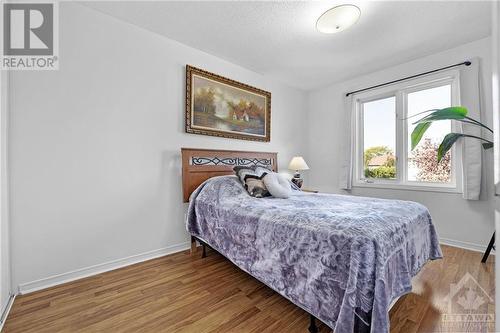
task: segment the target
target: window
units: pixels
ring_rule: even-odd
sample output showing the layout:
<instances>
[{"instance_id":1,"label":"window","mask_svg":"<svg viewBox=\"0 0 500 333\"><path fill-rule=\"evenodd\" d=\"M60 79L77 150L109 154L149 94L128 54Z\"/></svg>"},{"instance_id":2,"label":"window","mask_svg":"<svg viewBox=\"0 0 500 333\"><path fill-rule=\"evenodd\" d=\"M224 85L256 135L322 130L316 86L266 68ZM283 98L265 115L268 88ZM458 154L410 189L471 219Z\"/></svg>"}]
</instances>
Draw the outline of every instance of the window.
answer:
<instances>
[{"instance_id":1,"label":"window","mask_svg":"<svg viewBox=\"0 0 500 333\"><path fill-rule=\"evenodd\" d=\"M452 131L459 131L458 124L448 120L433 123L415 149L411 150L411 133L415 127L413 123L421 117L421 112L460 104L458 90L458 72L453 71L437 76L430 76L366 92L355 96L356 128L356 168L354 186L418 189L459 192L461 167L456 161L460 161L460 149L457 145L445 156L441 162L437 164L437 149L445 135Z\"/></svg>"},{"instance_id":2,"label":"window","mask_svg":"<svg viewBox=\"0 0 500 333\"><path fill-rule=\"evenodd\" d=\"M395 150L396 152L396 96L392 96L362 103L363 131L363 175L365 179L375 178L396 179Z\"/></svg>"}]
</instances>

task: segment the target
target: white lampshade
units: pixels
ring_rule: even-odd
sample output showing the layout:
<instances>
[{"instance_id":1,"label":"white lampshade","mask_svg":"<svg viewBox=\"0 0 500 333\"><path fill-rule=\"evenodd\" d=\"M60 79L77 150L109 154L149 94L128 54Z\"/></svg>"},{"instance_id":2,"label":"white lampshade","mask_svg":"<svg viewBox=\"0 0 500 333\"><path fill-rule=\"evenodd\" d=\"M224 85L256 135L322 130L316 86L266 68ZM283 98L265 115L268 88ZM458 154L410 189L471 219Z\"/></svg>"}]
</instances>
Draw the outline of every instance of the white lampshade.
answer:
<instances>
[{"instance_id":1,"label":"white lampshade","mask_svg":"<svg viewBox=\"0 0 500 333\"><path fill-rule=\"evenodd\" d=\"M289 164L288 169L293 170L308 170L309 168L303 157L299 156L294 156L296 157L293 157Z\"/></svg>"}]
</instances>

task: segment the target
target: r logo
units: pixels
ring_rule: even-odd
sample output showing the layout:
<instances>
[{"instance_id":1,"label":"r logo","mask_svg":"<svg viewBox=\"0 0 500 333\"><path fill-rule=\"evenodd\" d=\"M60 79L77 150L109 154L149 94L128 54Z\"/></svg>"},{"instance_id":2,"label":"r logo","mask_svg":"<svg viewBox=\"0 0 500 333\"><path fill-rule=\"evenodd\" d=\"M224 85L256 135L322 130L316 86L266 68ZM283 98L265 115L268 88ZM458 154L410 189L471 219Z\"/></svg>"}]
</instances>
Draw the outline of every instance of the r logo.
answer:
<instances>
[{"instance_id":1,"label":"r logo","mask_svg":"<svg viewBox=\"0 0 500 333\"><path fill-rule=\"evenodd\" d=\"M49 3L8 3L3 5L4 39L3 51L4 49L4 56L19 56L23 55L44 56L49 56L54 54L54 29L53 4Z\"/></svg>"}]
</instances>

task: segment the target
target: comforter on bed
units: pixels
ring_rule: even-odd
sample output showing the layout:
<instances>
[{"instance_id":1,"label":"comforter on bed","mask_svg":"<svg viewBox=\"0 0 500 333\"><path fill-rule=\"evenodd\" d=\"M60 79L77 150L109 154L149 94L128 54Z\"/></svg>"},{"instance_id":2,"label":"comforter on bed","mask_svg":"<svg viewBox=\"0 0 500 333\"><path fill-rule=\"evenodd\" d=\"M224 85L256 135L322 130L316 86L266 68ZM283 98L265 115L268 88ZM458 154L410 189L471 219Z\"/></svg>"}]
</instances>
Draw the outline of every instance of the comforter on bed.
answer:
<instances>
[{"instance_id":1,"label":"comforter on bed","mask_svg":"<svg viewBox=\"0 0 500 333\"><path fill-rule=\"evenodd\" d=\"M353 333L355 317L371 325L371 333L389 332L388 307L395 298L411 291L411 280L428 260L442 257L437 236L428 211L423 205L413 202L340 195L296 192L290 199L262 198L251 198L235 176L210 178L191 195L187 221L187 229L189 233L200 238L239 267L321 320L338 333Z\"/></svg>"}]
</instances>

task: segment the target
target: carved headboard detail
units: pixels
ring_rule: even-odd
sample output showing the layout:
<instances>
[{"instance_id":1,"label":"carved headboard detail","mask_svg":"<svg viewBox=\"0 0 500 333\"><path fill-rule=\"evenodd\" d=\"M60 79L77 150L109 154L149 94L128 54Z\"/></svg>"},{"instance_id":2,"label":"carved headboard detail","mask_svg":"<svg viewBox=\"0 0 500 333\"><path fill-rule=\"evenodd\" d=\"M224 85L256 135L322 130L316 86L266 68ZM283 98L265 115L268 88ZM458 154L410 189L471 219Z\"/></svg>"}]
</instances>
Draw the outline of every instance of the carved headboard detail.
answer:
<instances>
[{"instance_id":1,"label":"carved headboard detail","mask_svg":"<svg viewBox=\"0 0 500 333\"><path fill-rule=\"evenodd\" d=\"M273 152L240 151L232 150L221 150L203 149L181 148L182 162L183 199L187 203L191 194L198 186L206 180L214 176L229 175L233 174L233 166L261 166L268 167L277 173L277 153Z\"/></svg>"}]
</instances>

